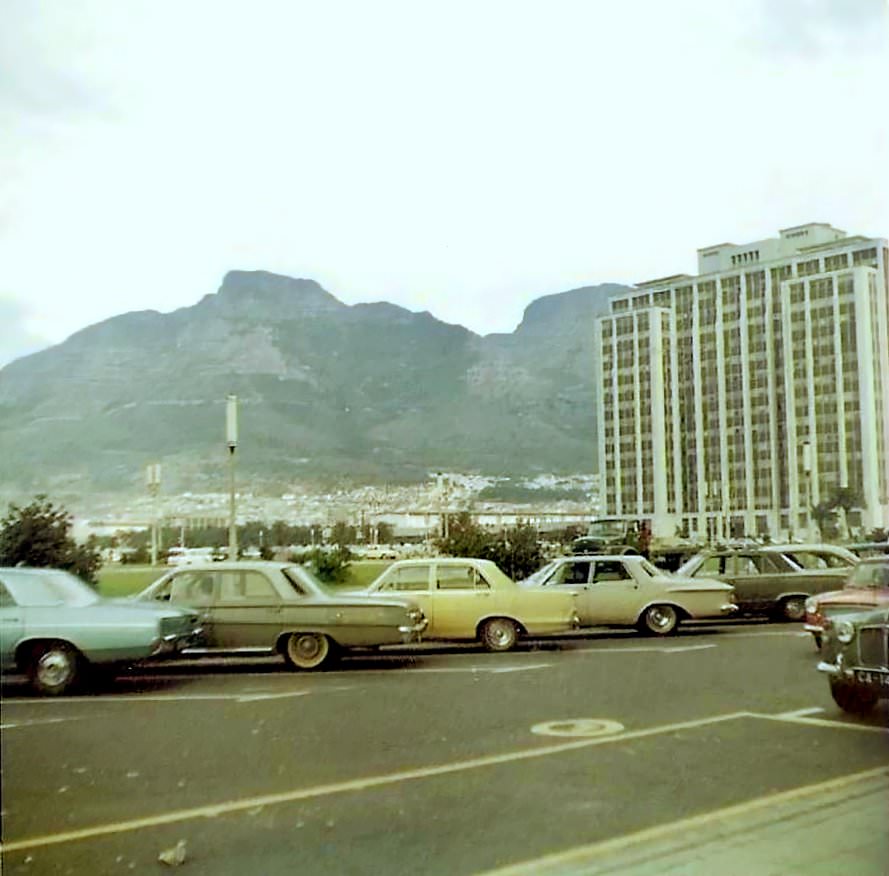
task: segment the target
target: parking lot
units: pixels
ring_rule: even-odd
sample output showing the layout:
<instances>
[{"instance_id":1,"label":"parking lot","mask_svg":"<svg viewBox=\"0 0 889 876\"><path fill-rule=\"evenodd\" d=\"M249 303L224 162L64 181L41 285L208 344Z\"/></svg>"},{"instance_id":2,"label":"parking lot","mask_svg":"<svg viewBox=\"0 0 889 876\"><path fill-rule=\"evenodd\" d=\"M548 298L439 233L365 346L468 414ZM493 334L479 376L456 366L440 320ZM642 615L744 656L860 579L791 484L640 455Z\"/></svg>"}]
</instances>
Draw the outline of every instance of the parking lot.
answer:
<instances>
[{"instance_id":1,"label":"parking lot","mask_svg":"<svg viewBox=\"0 0 889 876\"><path fill-rule=\"evenodd\" d=\"M54 700L34 698L14 676L4 683L2 724L4 869L10 873L126 873L159 870L158 854L185 840L187 873L480 873L532 862L602 842L630 847L640 833L668 825L694 830L707 841L721 811L743 804L764 806L830 780L836 787L889 765L889 717L885 706L864 720L840 713L817 671L813 642L794 625L738 623L686 626L680 635L662 639L605 631L528 644L508 654L489 654L472 647L421 646L350 657L323 674L296 674L268 660L156 665L135 670L90 694Z\"/></svg>"}]
</instances>

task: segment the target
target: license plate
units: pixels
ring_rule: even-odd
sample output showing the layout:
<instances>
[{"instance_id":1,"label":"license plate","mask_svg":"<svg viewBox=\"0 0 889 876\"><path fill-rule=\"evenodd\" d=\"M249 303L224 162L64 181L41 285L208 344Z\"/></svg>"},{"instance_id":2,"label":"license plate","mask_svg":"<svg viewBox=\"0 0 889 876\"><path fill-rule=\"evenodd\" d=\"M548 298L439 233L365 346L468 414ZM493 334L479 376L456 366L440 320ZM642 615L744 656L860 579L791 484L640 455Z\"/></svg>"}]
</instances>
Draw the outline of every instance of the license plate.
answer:
<instances>
[{"instance_id":1,"label":"license plate","mask_svg":"<svg viewBox=\"0 0 889 876\"><path fill-rule=\"evenodd\" d=\"M859 683L884 687L889 688L889 672L870 671L860 670L855 670L855 678Z\"/></svg>"}]
</instances>

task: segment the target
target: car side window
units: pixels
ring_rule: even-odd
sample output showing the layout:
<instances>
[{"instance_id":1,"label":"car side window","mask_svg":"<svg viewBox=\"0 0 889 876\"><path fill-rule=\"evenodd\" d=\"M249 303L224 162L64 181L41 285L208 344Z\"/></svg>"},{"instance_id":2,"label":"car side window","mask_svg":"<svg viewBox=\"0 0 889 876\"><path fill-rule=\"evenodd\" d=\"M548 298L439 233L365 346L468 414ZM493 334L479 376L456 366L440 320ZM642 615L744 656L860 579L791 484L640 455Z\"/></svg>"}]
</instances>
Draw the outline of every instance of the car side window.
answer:
<instances>
[{"instance_id":1,"label":"car side window","mask_svg":"<svg viewBox=\"0 0 889 876\"><path fill-rule=\"evenodd\" d=\"M816 554L804 552L787 553L787 556L800 567L808 570L829 568L830 565L825 557Z\"/></svg>"},{"instance_id":2,"label":"car side window","mask_svg":"<svg viewBox=\"0 0 889 876\"><path fill-rule=\"evenodd\" d=\"M726 568L729 575L758 575L760 571L753 557L746 555L737 555L727 558Z\"/></svg>"},{"instance_id":3,"label":"car side window","mask_svg":"<svg viewBox=\"0 0 889 876\"><path fill-rule=\"evenodd\" d=\"M277 594L272 584L265 575L260 572L245 570L228 570L218 573L220 581L220 602L243 602L257 600L267 601L276 598Z\"/></svg>"},{"instance_id":4,"label":"car side window","mask_svg":"<svg viewBox=\"0 0 889 876\"><path fill-rule=\"evenodd\" d=\"M625 580L631 578L623 564L618 561L596 561L593 579L594 582Z\"/></svg>"},{"instance_id":5,"label":"car side window","mask_svg":"<svg viewBox=\"0 0 889 876\"><path fill-rule=\"evenodd\" d=\"M567 585L577 585L589 583L590 577L591 561L567 562L562 567L562 573L560 583Z\"/></svg>"},{"instance_id":6,"label":"car side window","mask_svg":"<svg viewBox=\"0 0 889 876\"><path fill-rule=\"evenodd\" d=\"M400 567L392 571L381 589L403 591L424 591L429 589L429 579L430 567L426 565Z\"/></svg>"},{"instance_id":7,"label":"car side window","mask_svg":"<svg viewBox=\"0 0 889 876\"><path fill-rule=\"evenodd\" d=\"M436 586L438 590L465 590L488 589L489 585L474 566L468 565L438 565L436 569Z\"/></svg>"},{"instance_id":8,"label":"car side window","mask_svg":"<svg viewBox=\"0 0 889 876\"><path fill-rule=\"evenodd\" d=\"M723 562L724 558L719 556L710 556L705 559L693 574L702 576L723 574L724 567Z\"/></svg>"},{"instance_id":9,"label":"car side window","mask_svg":"<svg viewBox=\"0 0 889 876\"><path fill-rule=\"evenodd\" d=\"M207 572L188 571L175 575L172 579L170 587L171 602L189 605L208 605L213 602L214 582L214 574Z\"/></svg>"}]
</instances>

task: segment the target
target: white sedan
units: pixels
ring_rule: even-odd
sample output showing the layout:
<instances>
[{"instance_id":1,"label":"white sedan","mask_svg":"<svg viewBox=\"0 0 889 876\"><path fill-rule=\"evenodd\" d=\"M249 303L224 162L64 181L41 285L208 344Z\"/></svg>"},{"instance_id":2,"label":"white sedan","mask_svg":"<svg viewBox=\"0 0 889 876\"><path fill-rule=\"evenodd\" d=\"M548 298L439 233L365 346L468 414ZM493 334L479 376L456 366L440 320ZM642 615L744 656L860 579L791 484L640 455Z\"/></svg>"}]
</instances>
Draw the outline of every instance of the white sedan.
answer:
<instances>
[{"instance_id":1,"label":"white sedan","mask_svg":"<svg viewBox=\"0 0 889 876\"><path fill-rule=\"evenodd\" d=\"M523 587L540 587L577 593L576 606L582 626L634 626L642 632L657 635L666 635L674 632L682 620L727 617L737 610L731 585L705 578L685 578L659 570L643 557L631 555L587 555L557 558L519 584Z\"/></svg>"}]
</instances>

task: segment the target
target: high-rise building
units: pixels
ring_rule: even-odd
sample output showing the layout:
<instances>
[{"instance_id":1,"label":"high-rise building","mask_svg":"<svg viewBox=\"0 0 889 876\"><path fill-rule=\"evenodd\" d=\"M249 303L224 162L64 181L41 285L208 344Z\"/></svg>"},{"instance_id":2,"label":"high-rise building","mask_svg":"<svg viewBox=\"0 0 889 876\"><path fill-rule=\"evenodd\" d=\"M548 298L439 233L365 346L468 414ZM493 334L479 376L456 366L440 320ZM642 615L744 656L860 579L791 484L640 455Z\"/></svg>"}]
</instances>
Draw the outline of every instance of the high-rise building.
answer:
<instances>
[{"instance_id":1,"label":"high-rise building","mask_svg":"<svg viewBox=\"0 0 889 876\"><path fill-rule=\"evenodd\" d=\"M611 300L610 313L597 321L598 360L601 364L598 420L602 513L650 520L656 537L682 532L713 539L768 533L774 537L801 537L813 532L812 509L829 504L851 505L846 525L865 531L889 524L889 251L886 240L849 235L827 224L814 223L782 230L778 237L741 245L726 243L698 250L698 275L676 275L638 284L635 292Z\"/></svg>"}]
</instances>

